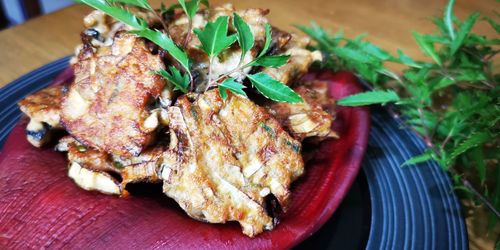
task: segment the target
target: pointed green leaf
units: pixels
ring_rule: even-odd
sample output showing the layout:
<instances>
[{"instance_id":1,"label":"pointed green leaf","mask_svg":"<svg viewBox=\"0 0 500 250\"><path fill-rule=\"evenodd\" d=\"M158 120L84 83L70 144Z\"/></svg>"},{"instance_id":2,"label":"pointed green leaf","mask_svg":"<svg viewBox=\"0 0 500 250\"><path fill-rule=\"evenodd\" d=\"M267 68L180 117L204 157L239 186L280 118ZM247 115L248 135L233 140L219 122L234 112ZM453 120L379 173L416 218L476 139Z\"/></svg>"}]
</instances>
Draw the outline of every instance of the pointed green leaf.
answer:
<instances>
[{"instance_id":1,"label":"pointed green leaf","mask_svg":"<svg viewBox=\"0 0 500 250\"><path fill-rule=\"evenodd\" d=\"M455 39L452 41L450 49L450 56L453 56L456 52L462 45L465 39L468 35L480 14L476 12L471 15L462 23Z\"/></svg>"},{"instance_id":2,"label":"pointed green leaf","mask_svg":"<svg viewBox=\"0 0 500 250\"><path fill-rule=\"evenodd\" d=\"M311 22L311 26L312 27L307 30L301 30L303 31L310 36L317 40L317 41L323 49L328 49L328 51L330 47L336 47L341 40L344 40L344 38L342 30L336 33L334 37L332 38L330 34L316 23L315 22ZM308 31L310 32L305 32Z\"/></svg>"},{"instance_id":3,"label":"pointed green leaf","mask_svg":"<svg viewBox=\"0 0 500 250\"><path fill-rule=\"evenodd\" d=\"M144 9L153 10L151 6L150 5L147 0L111 0L111 2L116 3L121 3L133 6L142 8Z\"/></svg>"},{"instance_id":4,"label":"pointed green leaf","mask_svg":"<svg viewBox=\"0 0 500 250\"><path fill-rule=\"evenodd\" d=\"M335 55L344 60L351 61L358 63L371 63L370 58L365 55L365 54L358 50L345 47L335 47L331 49Z\"/></svg>"},{"instance_id":5,"label":"pointed green leaf","mask_svg":"<svg viewBox=\"0 0 500 250\"><path fill-rule=\"evenodd\" d=\"M192 20L198 10L199 6L200 0L195 0L187 1L187 2L184 0L178 0L179 3L186 14L190 20Z\"/></svg>"},{"instance_id":6,"label":"pointed green leaf","mask_svg":"<svg viewBox=\"0 0 500 250\"><path fill-rule=\"evenodd\" d=\"M379 59L380 60L387 60L391 58L392 56L386 51L373 44L363 42L359 44L360 48L366 53Z\"/></svg>"},{"instance_id":7,"label":"pointed green leaf","mask_svg":"<svg viewBox=\"0 0 500 250\"><path fill-rule=\"evenodd\" d=\"M132 28L140 30L149 27L146 21L133 15L132 13L127 10L117 6L112 6L105 0L77 0L77 2L85 4L95 9L99 10L116 19L117 20L122 22L132 27Z\"/></svg>"},{"instance_id":8,"label":"pointed green leaf","mask_svg":"<svg viewBox=\"0 0 500 250\"><path fill-rule=\"evenodd\" d=\"M456 39L455 38L455 34L453 24L453 8L455 0L449 0L444 13L444 22L446 26L448 32L452 40Z\"/></svg>"},{"instance_id":9,"label":"pointed green leaf","mask_svg":"<svg viewBox=\"0 0 500 250\"><path fill-rule=\"evenodd\" d=\"M449 160L448 158L447 164L450 165L453 160L460 155L465 152L472 148L480 146L484 143L491 139L491 137L488 133L484 132L480 132L471 135L465 140L457 147L456 147L450 155Z\"/></svg>"},{"instance_id":10,"label":"pointed green leaf","mask_svg":"<svg viewBox=\"0 0 500 250\"><path fill-rule=\"evenodd\" d=\"M451 41L449 38L438 35L429 34L425 34L423 35L422 36L423 40L427 42L433 44L431 43L436 43L448 45L452 42Z\"/></svg>"},{"instance_id":11,"label":"pointed green leaf","mask_svg":"<svg viewBox=\"0 0 500 250\"><path fill-rule=\"evenodd\" d=\"M338 100L337 104L343 106L362 106L376 104L381 104L383 105L390 102L396 102L400 100L399 96L393 91L390 90L386 91L372 91L360 93L348 96Z\"/></svg>"},{"instance_id":12,"label":"pointed green leaf","mask_svg":"<svg viewBox=\"0 0 500 250\"><path fill-rule=\"evenodd\" d=\"M215 57L218 55L236 41L238 35L234 34L227 37L228 25L228 16L220 16L213 22L208 22L203 30L197 29L193 30L198 37L201 43L201 49L211 58Z\"/></svg>"},{"instance_id":13,"label":"pointed green leaf","mask_svg":"<svg viewBox=\"0 0 500 250\"><path fill-rule=\"evenodd\" d=\"M226 100L228 96L227 91L228 90L224 87L220 86L218 88L219 94L223 100Z\"/></svg>"},{"instance_id":14,"label":"pointed green leaf","mask_svg":"<svg viewBox=\"0 0 500 250\"><path fill-rule=\"evenodd\" d=\"M254 38L250 28L246 22L235 12L233 15L233 26L234 26L236 30L238 35L237 39L239 44L242 51L241 58L243 60L245 56L245 55L254 45Z\"/></svg>"},{"instance_id":15,"label":"pointed green leaf","mask_svg":"<svg viewBox=\"0 0 500 250\"><path fill-rule=\"evenodd\" d=\"M267 52L270 46L271 40L272 40L271 33L271 25L268 23L266 23L265 26L265 43L263 48L258 56L259 57L264 56Z\"/></svg>"},{"instance_id":16,"label":"pointed green leaf","mask_svg":"<svg viewBox=\"0 0 500 250\"><path fill-rule=\"evenodd\" d=\"M462 69L456 77L457 82L458 81L462 81L475 82L486 80L485 72L481 69L473 70L475 69Z\"/></svg>"},{"instance_id":17,"label":"pointed green leaf","mask_svg":"<svg viewBox=\"0 0 500 250\"><path fill-rule=\"evenodd\" d=\"M400 62L411 67L419 68L423 67L421 65L416 62L411 58L405 54L399 48L397 51L399 55L399 62Z\"/></svg>"},{"instance_id":18,"label":"pointed green leaf","mask_svg":"<svg viewBox=\"0 0 500 250\"><path fill-rule=\"evenodd\" d=\"M491 26L497 33L500 33L500 24L499 24L491 18L489 17L484 17L484 18Z\"/></svg>"},{"instance_id":19,"label":"pointed green leaf","mask_svg":"<svg viewBox=\"0 0 500 250\"><path fill-rule=\"evenodd\" d=\"M290 88L284 84L274 79L270 76L264 73L260 72L260 73L249 75L248 76L254 87L262 94L266 97L272 100L282 102L294 103L298 103L303 102L302 97L296 93Z\"/></svg>"},{"instance_id":20,"label":"pointed green leaf","mask_svg":"<svg viewBox=\"0 0 500 250\"><path fill-rule=\"evenodd\" d=\"M447 77L443 77L445 78L441 78L435 85L431 87L433 91L439 90L443 88L445 88L452 85L456 83L456 81Z\"/></svg>"},{"instance_id":21,"label":"pointed green leaf","mask_svg":"<svg viewBox=\"0 0 500 250\"><path fill-rule=\"evenodd\" d=\"M429 150L420 155L414 156L404 162L401 166L402 167L412 165L414 165L428 161L433 159L433 155L432 151Z\"/></svg>"},{"instance_id":22,"label":"pointed green leaf","mask_svg":"<svg viewBox=\"0 0 500 250\"><path fill-rule=\"evenodd\" d=\"M168 12L168 10L163 2L162 2L160 6L160 14L163 15Z\"/></svg>"},{"instance_id":23,"label":"pointed green leaf","mask_svg":"<svg viewBox=\"0 0 500 250\"><path fill-rule=\"evenodd\" d=\"M473 161L474 161L476 169L480 179L482 185L484 183L486 179L486 168L485 157L483 153L483 151L481 147L477 147L472 149L471 149L470 153Z\"/></svg>"},{"instance_id":24,"label":"pointed green leaf","mask_svg":"<svg viewBox=\"0 0 500 250\"><path fill-rule=\"evenodd\" d=\"M200 2L208 8L210 7L209 1L207 0L201 0Z\"/></svg>"},{"instance_id":25,"label":"pointed green leaf","mask_svg":"<svg viewBox=\"0 0 500 250\"><path fill-rule=\"evenodd\" d=\"M189 59L186 53L175 44L170 37L160 31L148 29L142 29L144 30L132 31L130 32L145 38L153 42L165 50L181 64L188 73L189 71Z\"/></svg>"},{"instance_id":26,"label":"pointed green leaf","mask_svg":"<svg viewBox=\"0 0 500 250\"><path fill-rule=\"evenodd\" d=\"M288 61L290 57L289 55L279 55L275 56L264 56L258 58L249 65L254 66L258 66L269 67L278 68L286 64Z\"/></svg>"},{"instance_id":27,"label":"pointed green leaf","mask_svg":"<svg viewBox=\"0 0 500 250\"><path fill-rule=\"evenodd\" d=\"M170 82L176 87L174 88L186 93L188 92L189 82L190 84L189 78L187 74L183 74L176 68L172 66L169 66L169 71L163 70L161 70L157 73L166 79Z\"/></svg>"},{"instance_id":28,"label":"pointed green leaf","mask_svg":"<svg viewBox=\"0 0 500 250\"><path fill-rule=\"evenodd\" d=\"M229 90L234 93L237 94L245 96L247 96L243 89L243 88L247 88L245 86L238 82L233 78L229 78L225 80L220 84L218 86L219 92L221 96L221 98L225 100L227 97L227 92L225 91Z\"/></svg>"},{"instance_id":29,"label":"pointed green leaf","mask_svg":"<svg viewBox=\"0 0 500 250\"><path fill-rule=\"evenodd\" d=\"M437 54L433 45L424 39L423 39L422 35L419 34L415 32L413 32L413 35L417 42L417 43L422 51L427 55L431 57L438 65L442 65L442 62L438 54Z\"/></svg>"}]
</instances>

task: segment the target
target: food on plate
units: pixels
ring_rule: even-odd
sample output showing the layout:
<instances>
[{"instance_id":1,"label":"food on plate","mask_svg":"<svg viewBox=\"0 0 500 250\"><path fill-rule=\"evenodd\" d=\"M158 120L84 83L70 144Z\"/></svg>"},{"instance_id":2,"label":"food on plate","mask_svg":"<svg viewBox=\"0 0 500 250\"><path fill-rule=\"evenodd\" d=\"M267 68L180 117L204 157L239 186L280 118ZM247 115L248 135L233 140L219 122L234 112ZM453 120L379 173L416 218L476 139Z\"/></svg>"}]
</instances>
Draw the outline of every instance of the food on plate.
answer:
<instances>
[{"instance_id":1,"label":"food on plate","mask_svg":"<svg viewBox=\"0 0 500 250\"><path fill-rule=\"evenodd\" d=\"M164 79L154 73L165 67L158 55L154 55L148 50L145 40L121 30L114 35L114 40L110 46L93 47L88 38L83 34L83 46L78 55L78 60L73 66L75 77L74 83L70 85L67 94L63 97L61 105L61 122L67 131L78 140L86 145L93 147L102 151L109 151L120 155L137 156L146 146L152 142L158 122L149 122L155 114L151 109L151 105L160 95L165 85Z\"/></svg>"},{"instance_id":2,"label":"food on plate","mask_svg":"<svg viewBox=\"0 0 500 250\"><path fill-rule=\"evenodd\" d=\"M337 137L336 133L330 129L333 121L335 103L333 99L329 97L327 92L328 88L327 82L323 81L314 81L310 82L303 82L302 84L293 89L303 98L304 102L300 103L295 103L275 102L265 105L270 114L274 116L289 133L298 140L302 140L309 137L314 137L321 140L332 137Z\"/></svg>"},{"instance_id":3,"label":"food on plate","mask_svg":"<svg viewBox=\"0 0 500 250\"><path fill-rule=\"evenodd\" d=\"M68 160L68 176L82 189L120 196L128 196L127 184L141 182L162 183L164 194L175 200L191 218L211 223L239 222L245 235L252 237L275 227L279 221L280 212L286 211L292 197L291 184L305 172L301 141L310 138L319 141L337 136L331 127L334 116L334 100L328 97L326 82L300 80L315 60L321 60L321 54L306 49L310 39L283 31L270 25L266 16L270 10L262 9L235 10L231 4L199 8L199 1L179 9L174 8L160 13L147 5L130 12L119 4L96 0L85 0L86 3L97 9L84 18L84 30L81 35L82 41L70 63L76 78L69 85L53 86L27 97L19 103L20 108L31 120L27 128L28 140L37 148L51 141L58 141L55 150L66 153ZM67 131L64 137L50 136L52 130Z\"/></svg>"},{"instance_id":4,"label":"food on plate","mask_svg":"<svg viewBox=\"0 0 500 250\"><path fill-rule=\"evenodd\" d=\"M165 148L160 145L146 150L136 157L131 157L125 158L118 155L97 150L91 147L83 145L71 136L66 136L61 138L55 148L58 152L67 152L69 167L68 173L69 177L73 179L77 185L84 189L98 191L107 194L111 194L127 196L128 192L125 188L128 183L145 182L160 182L156 172Z\"/></svg>"},{"instance_id":5,"label":"food on plate","mask_svg":"<svg viewBox=\"0 0 500 250\"><path fill-rule=\"evenodd\" d=\"M62 129L60 122L60 104L63 92L65 92L67 87L62 85L57 85L46 88L21 100L18 104L22 112L30 118L30 121L27 126L27 139L34 147L40 147L50 141L56 131Z\"/></svg>"},{"instance_id":6,"label":"food on plate","mask_svg":"<svg viewBox=\"0 0 500 250\"><path fill-rule=\"evenodd\" d=\"M163 190L166 195L176 200L183 209L193 218L213 223L218 223L234 220L239 221L245 234L252 236L274 227L273 218L266 213L265 198L270 195L274 196L282 207L286 208L290 197L290 184L303 173L304 168L300 150L300 143L292 138L269 113L246 98L231 94L224 102L216 90L210 90L194 101L187 96L183 96L178 99L175 106L169 107L170 146L169 153L162 165L160 177L164 181Z\"/></svg>"}]
</instances>

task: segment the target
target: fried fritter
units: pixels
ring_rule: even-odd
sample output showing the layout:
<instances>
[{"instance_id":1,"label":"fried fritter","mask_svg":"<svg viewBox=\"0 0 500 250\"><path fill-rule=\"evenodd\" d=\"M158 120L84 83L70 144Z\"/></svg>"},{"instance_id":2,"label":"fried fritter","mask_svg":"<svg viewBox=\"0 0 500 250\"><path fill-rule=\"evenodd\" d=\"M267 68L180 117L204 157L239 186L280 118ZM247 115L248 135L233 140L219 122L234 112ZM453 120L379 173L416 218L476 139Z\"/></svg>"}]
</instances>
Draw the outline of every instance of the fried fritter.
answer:
<instances>
[{"instance_id":1,"label":"fried fritter","mask_svg":"<svg viewBox=\"0 0 500 250\"><path fill-rule=\"evenodd\" d=\"M301 141L308 137L315 137L320 140L332 137L337 137L336 133L332 131L331 126L334 119L334 115L333 111L335 106L335 101L327 95L328 87L327 82L321 81L314 81L297 87L293 90L303 98L304 102L300 103L295 103L273 102L266 105L267 109L293 137Z\"/></svg>"},{"instance_id":2,"label":"fried fritter","mask_svg":"<svg viewBox=\"0 0 500 250\"><path fill-rule=\"evenodd\" d=\"M146 150L136 157L125 158L120 156L110 154L87 147L80 143L70 136L66 136L60 140L59 144L56 146L56 150L67 153L69 164L69 168L68 175L75 181L77 185L87 190L93 190L108 194L113 194L127 196L126 186L128 183L147 182L158 182L157 171L165 148L161 146L157 146Z\"/></svg>"},{"instance_id":3,"label":"fried fritter","mask_svg":"<svg viewBox=\"0 0 500 250\"><path fill-rule=\"evenodd\" d=\"M54 130L60 130L63 128L60 124L60 104L62 95L66 88L66 86L60 85L52 86L41 90L21 100L18 104L22 112L30 118L30 122L27 126L27 139L34 147L40 147L49 142L53 134Z\"/></svg>"},{"instance_id":4,"label":"fried fritter","mask_svg":"<svg viewBox=\"0 0 500 250\"><path fill-rule=\"evenodd\" d=\"M193 100L185 96L180 97L175 106L169 108L170 148L166 153L162 164L160 178L164 180L163 190L166 195L176 200L185 211L193 218L212 223L223 223L227 221L238 221L246 235L253 236L274 227L273 218L266 213L265 198L270 195L275 196L282 208L286 209L290 198L289 185L303 173L303 162L300 152L301 144L284 131L276 120L263 109L246 98L230 94L227 100L223 101L216 90L211 90Z\"/></svg>"},{"instance_id":5,"label":"fried fritter","mask_svg":"<svg viewBox=\"0 0 500 250\"><path fill-rule=\"evenodd\" d=\"M67 94L63 98L61 110L61 119L62 123L69 133L83 143L99 150L125 156L136 156L140 154L145 146L151 143L157 124L153 118L147 119L152 115L150 105L160 94L165 84L164 80L154 73L165 67L158 55L152 55L147 48L143 39L125 32L118 32L115 37L112 46L95 48L88 44L80 51L78 62L73 65L75 73L75 82L70 86Z\"/></svg>"},{"instance_id":6,"label":"fried fritter","mask_svg":"<svg viewBox=\"0 0 500 250\"><path fill-rule=\"evenodd\" d=\"M263 72L269 74L273 78L280 81L285 84L290 85L293 81L298 79L306 73L311 65L314 61L321 60L322 57L320 52L316 51L312 52L306 49L310 42L310 38L305 36L300 36L295 34L291 34L292 36L290 40L286 44L278 54L290 55L289 61L283 66L279 68L273 68L269 67L264 69Z\"/></svg>"}]
</instances>

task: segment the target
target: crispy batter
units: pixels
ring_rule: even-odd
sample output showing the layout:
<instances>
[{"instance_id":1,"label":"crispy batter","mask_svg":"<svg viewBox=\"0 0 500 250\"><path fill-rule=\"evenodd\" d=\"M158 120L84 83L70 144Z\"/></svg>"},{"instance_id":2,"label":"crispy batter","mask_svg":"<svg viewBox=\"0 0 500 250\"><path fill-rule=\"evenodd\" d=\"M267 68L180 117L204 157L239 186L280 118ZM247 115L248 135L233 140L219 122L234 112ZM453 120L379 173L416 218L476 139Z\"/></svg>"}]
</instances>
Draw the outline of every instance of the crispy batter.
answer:
<instances>
[{"instance_id":1,"label":"crispy batter","mask_svg":"<svg viewBox=\"0 0 500 250\"><path fill-rule=\"evenodd\" d=\"M31 119L27 127L27 138L30 143L36 147L40 147L50 142L53 136L54 130L58 130L62 129L60 122L60 107L61 97L67 86L60 85L52 86L41 90L27 97L19 102L18 104L22 112L26 114Z\"/></svg>"},{"instance_id":2,"label":"crispy batter","mask_svg":"<svg viewBox=\"0 0 500 250\"><path fill-rule=\"evenodd\" d=\"M164 86L164 80L154 73L165 67L158 56L152 55L147 49L143 40L132 34L126 33L118 33L112 46L95 48L89 47L83 49L80 53L78 62L74 65L75 75L75 83L70 86L68 94L63 97L61 119L63 124L70 134L86 145L91 146L99 150L127 156L139 155L145 146L151 142L156 127L152 127L144 121L152 114L147 105L158 97Z\"/></svg>"},{"instance_id":3,"label":"crispy batter","mask_svg":"<svg viewBox=\"0 0 500 250\"><path fill-rule=\"evenodd\" d=\"M60 85L51 86L41 90L21 100L18 104L22 112L26 114L30 119L40 122L43 122L55 128L61 128L60 121L60 100L66 86Z\"/></svg>"},{"instance_id":4,"label":"crispy batter","mask_svg":"<svg viewBox=\"0 0 500 250\"><path fill-rule=\"evenodd\" d=\"M82 34L82 43L72 64L76 79L63 94L63 88L50 88L27 98L18 105L31 119L36 129L65 128L71 135L60 140L56 150L66 151L69 162L68 175L83 189L124 196L128 195L126 184L137 182L163 182L163 192L177 202L192 218L211 223L239 222L245 235L252 237L266 230L271 230L278 223L277 210L287 210L290 201L290 184L304 173L304 164L301 152L301 140L307 137L325 138L336 135L331 129L334 101L327 96L327 85L323 82L309 82L295 88L306 102L297 104L269 103L262 108L245 97L229 93L227 100L222 100L216 88L200 94L192 93L179 97L173 107L174 100L173 87L154 73L168 66L180 66L169 54L151 42L126 32L130 27L94 10L85 20L86 29ZM208 72L208 56L199 48L200 42L194 33L187 35L189 28L202 29L208 21L214 21L220 16L229 16L229 33L235 33L231 18L236 12L249 24L256 44L240 63L241 50L236 43L211 61L211 75L213 80L244 64L251 62L264 46L268 9L235 10L232 5L226 4L197 12L190 27L186 15L179 9L168 15L167 32L175 43L185 48L192 64L190 68L198 93L205 90ZM264 72L289 85L307 71L313 61L319 59L318 54L305 49L309 42L309 38L293 35L273 27L271 46L266 55L290 54L290 61L280 69L266 68ZM248 67L229 76L242 82L250 70L259 71L261 67ZM153 29L162 26L156 18L145 13L138 13ZM34 145L43 143L35 140Z\"/></svg>"},{"instance_id":5,"label":"crispy batter","mask_svg":"<svg viewBox=\"0 0 500 250\"><path fill-rule=\"evenodd\" d=\"M294 88L294 91L301 95L305 102L295 104L280 102L274 102L266 105L267 109L293 137L301 141L308 137L316 137L321 140L331 137L337 137L336 133L330 128L334 118L333 110L335 106L335 101L329 97L327 92L328 86L326 82L322 81L314 81Z\"/></svg>"},{"instance_id":6,"label":"crispy batter","mask_svg":"<svg viewBox=\"0 0 500 250\"><path fill-rule=\"evenodd\" d=\"M239 221L246 235L252 236L273 228L273 219L266 212L265 196L273 194L285 210L289 202L290 190L290 183L303 173L303 163L300 151L300 143L288 135L281 127L278 122L263 109L246 98L235 95L231 95L223 102L216 90L211 90L193 102L186 96L181 97L175 106L169 108L171 142L170 149L165 155L160 177L164 180L164 193L175 199L190 216L196 219L213 223L223 223L227 221Z\"/></svg>"},{"instance_id":7,"label":"crispy batter","mask_svg":"<svg viewBox=\"0 0 500 250\"><path fill-rule=\"evenodd\" d=\"M157 146L145 151L136 157L129 157L127 158L103 152L87 147L80 143L70 136L66 136L60 140L58 145L56 146L56 150L61 151L67 151L69 166L76 162L80 167L96 173L101 173L109 177L119 187L120 193L116 193L123 196L127 196L126 185L129 183L144 182L159 182L156 172L161 162L160 160L165 150L163 146ZM98 191L104 191L96 189Z\"/></svg>"},{"instance_id":8,"label":"crispy batter","mask_svg":"<svg viewBox=\"0 0 500 250\"><path fill-rule=\"evenodd\" d=\"M292 34L292 37L288 43L282 48L283 52L278 54L290 55L289 61L283 66L279 68L266 68L262 71L268 74L275 79L280 81L285 84L290 85L294 80L298 79L306 73L313 62L322 58L320 52L312 52L306 49L307 45L311 42L309 37Z\"/></svg>"}]
</instances>

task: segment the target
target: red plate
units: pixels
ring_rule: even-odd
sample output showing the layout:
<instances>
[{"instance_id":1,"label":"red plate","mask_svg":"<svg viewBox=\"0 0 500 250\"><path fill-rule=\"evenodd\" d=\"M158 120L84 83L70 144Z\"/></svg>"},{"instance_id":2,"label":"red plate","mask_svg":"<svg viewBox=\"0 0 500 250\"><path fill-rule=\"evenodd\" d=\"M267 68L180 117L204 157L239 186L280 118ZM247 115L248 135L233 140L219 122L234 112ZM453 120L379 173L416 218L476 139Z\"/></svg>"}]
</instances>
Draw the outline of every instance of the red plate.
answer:
<instances>
[{"instance_id":1,"label":"red plate","mask_svg":"<svg viewBox=\"0 0 500 250\"><path fill-rule=\"evenodd\" d=\"M367 108L352 108L338 107L338 114L334 126L340 135L340 139L322 143L316 157L306 167L306 173L292 187L292 203L288 213L282 216L281 222L273 231L264 233L252 239L242 234L238 223L218 224L208 224L196 221L190 218L178 207L174 201L156 192L135 195L129 198L120 198L82 190L75 185L67 176L66 160L63 154L57 153L50 149L36 149L25 140L25 123L18 124L11 133L0 156L0 246L10 249L41 248L72 248L93 249L114 248L119 249L170 248L186 249L191 248L275 249L292 247L308 237L320 228L334 212L346 194L359 171L361 162L365 151L370 125L369 112ZM345 72L334 74L330 72L309 73L305 78L326 80L330 82L330 93L333 97L338 98L358 92L362 89L352 74Z\"/></svg>"}]
</instances>

